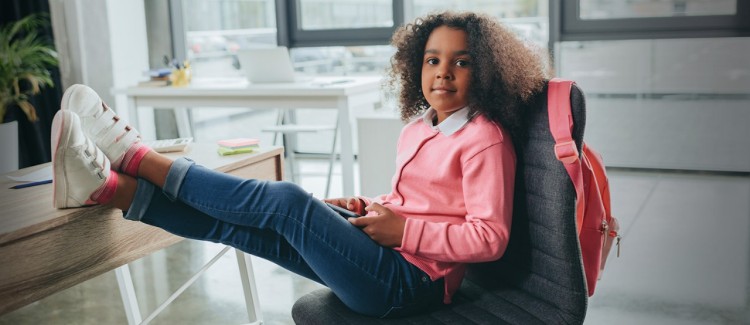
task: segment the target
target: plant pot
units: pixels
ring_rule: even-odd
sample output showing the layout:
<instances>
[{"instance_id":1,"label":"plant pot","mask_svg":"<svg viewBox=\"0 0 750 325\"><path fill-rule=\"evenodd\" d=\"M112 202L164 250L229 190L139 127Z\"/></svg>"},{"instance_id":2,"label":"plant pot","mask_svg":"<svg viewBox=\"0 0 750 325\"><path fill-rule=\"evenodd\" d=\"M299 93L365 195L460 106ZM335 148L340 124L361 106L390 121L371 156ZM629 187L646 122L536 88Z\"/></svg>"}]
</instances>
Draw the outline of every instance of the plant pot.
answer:
<instances>
[{"instance_id":1,"label":"plant pot","mask_svg":"<svg viewBox=\"0 0 750 325\"><path fill-rule=\"evenodd\" d=\"M39 164L45 163L50 161L50 150L49 139L44 139L43 134L49 134L49 132L43 132L40 121L30 122L19 106L15 105L8 105L6 114L2 122L10 122L17 121L18 168L23 168Z\"/></svg>"},{"instance_id":2,"label":"plant pot","mask_svg":"<svg viewBox=\"0 0 750 325\"><path fill-rule=\"evenodd\" d=\"M0 126L0 152L5 153L0 156L0 173L4 173L17 170L19 165L19 156L18 133L18 121L11 121L13 122L1 123Z\"/></svg>"}]
</instances>

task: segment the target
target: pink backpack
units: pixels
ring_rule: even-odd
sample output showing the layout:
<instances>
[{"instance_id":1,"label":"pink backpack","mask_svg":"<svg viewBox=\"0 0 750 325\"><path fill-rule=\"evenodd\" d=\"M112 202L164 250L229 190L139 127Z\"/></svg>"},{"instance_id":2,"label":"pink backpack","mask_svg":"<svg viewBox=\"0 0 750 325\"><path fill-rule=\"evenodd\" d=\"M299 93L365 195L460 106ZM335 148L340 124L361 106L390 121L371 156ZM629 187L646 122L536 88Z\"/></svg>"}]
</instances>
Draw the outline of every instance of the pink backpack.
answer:
<instances>
[{"instance_id":1,"label":"pink backpack","mask_svg":"<svg viewBox=\"0 0 750 325\"><path fill-rule=\"evenodd\" d=\"M554 150L556 156L564 165L576 189L576 222L589 296L593 295L597 280L601 278L607 257L615 240L617 245L617 255L619 256L620 245L619 226L617 220L611 214L609 187L605 169L600 155L584 143L581 157L572 137L573 121L570 104L570 94L574 81L555 78L549 81L548 96L548 112L551 131L556 143Z\"/></svg>"}]
</instances>

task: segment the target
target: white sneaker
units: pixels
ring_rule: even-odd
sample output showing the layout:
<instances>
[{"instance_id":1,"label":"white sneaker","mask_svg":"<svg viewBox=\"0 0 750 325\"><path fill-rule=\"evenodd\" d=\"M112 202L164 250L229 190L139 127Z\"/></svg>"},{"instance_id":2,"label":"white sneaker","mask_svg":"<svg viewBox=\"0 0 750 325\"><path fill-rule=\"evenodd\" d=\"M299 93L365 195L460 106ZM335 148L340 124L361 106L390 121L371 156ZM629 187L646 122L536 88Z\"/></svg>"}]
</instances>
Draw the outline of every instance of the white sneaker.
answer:
<instances>
[{"instance_id":1,"label":"white sneaker","mask_svg":"<svg viewBox=\"0 0 750 325\"><path fill-rule=\"evenodd\" d=\"M66 110L60 110L54 117L52 125L51 140L53 171L54 198L53 206L57 208L68 208L96 204L90 197L103 185L110 174L110 161L100 149L88 138L84 135L79 117L73 112Z\"/></svg>"},{"instance_id":2,"label":"white sneaker","mask_svg":"<svg viewBox=\"0 0 750 325\"><path fill-rule=\"evenodd\" d=\"M93 89L81 84L75 84L66 90L62 99L61 110L69 110L77 114L80 118L83 131L89 139L93 139L97 147L101 149L111 161L115 170L119 170L123 158L128 149L135 143L141 141L139 132L130 126L115 113L112 109L107 106Z\"/></svg>"}]
</instances>

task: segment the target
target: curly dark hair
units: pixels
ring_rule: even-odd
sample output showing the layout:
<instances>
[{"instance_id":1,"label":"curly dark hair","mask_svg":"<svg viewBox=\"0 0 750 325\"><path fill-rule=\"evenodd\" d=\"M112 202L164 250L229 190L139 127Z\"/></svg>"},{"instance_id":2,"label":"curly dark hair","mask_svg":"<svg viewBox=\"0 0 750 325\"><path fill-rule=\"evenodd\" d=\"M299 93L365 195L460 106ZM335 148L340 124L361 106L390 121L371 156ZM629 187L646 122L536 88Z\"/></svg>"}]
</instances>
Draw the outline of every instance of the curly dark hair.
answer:
<instances>
[{"instance_id":1,"label":"curly dark hair","mask_svg":"<svg viewBox=\"0 0 750 325\"><path fill-rule=\"evenodd\" d=\"M457 13L448 11L429 15L399 28L393 35L392 44L396 49L396 53L392 57L386 86L394 93L398 94L401 117L405 122L425 111L429 106L421 90L421 74L425 45L432 31L441 26L464 30L467 34L468 51L472 61L471 88L469 94L469 106L471 115L478 113L499 124L515 135L522 123L522 108L534 95L542 90L548 77L549 69L540 54L534 52L509 29L492 17L486 15L467 12Z\"/></svg>"}]
</instances>

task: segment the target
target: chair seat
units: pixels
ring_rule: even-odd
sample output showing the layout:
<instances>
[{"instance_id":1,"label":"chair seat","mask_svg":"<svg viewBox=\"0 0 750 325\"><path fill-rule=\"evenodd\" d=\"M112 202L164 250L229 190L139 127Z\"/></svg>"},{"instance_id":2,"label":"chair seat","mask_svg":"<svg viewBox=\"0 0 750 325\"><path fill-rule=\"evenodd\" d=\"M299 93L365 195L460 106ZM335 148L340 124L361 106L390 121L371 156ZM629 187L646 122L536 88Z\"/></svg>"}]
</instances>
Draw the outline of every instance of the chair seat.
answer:
<instances>
[{"instance_id":1,"label":"chair seat","mask_svg":"<svg viewBox=\"0 0 750 325\"><path fill-rule=\"evenodd\" d=\"M454 296L452 304L444 308L428 313L405 318L385 319L380 319L364 316L350 310L328 289L319 289L304 296L295 303L292 313L296 325L319 324L472 324L554 324L561 323L561 319L566 319L571 323L575 323L579 320L573 315L560 315L561 311L555 306L545 303L521 289L506 287L489 290L465 279L460 289Z\"/></svg>"},{"instance_id":2,"label":"chair seat","mask_svg":"<svg viewBox=\"0 0 750 325\"><path fill-rule=\"evenodd\" d=\"M277 125L265 127L262 130L262 132L269 132L292 133L312 132L327 131L332 131L336 129L336 125L311 125L289 124L285 124L281 125Z\"/></svg>"}]
</instances>

